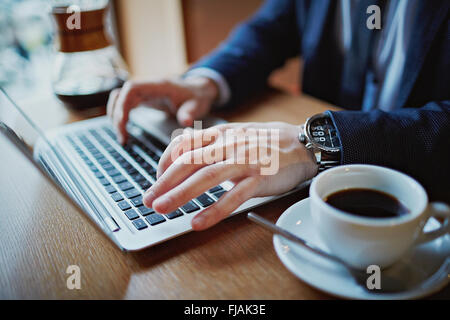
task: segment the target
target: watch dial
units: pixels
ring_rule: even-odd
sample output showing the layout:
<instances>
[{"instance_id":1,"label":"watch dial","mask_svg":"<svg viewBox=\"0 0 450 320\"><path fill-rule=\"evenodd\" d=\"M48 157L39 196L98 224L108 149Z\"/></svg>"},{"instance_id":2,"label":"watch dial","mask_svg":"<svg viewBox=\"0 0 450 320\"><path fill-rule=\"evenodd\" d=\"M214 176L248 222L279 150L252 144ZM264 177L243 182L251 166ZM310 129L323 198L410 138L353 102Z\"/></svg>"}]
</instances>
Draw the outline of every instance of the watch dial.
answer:
<instances>
[{"instance_id":1,"label":"watch dial","mask_svg":"<svg viewBox=\"0 0 450 320\"><path fill-rule=\"evenodd\" d=\"M313 140L317 143L325 147L330 148L340 148L339 138L337 137L337 133L333 124L330 118L325 116L326 117L321 117L316 119L311 123L310 128L310 134Z\"/></svg>"}]
</instances>

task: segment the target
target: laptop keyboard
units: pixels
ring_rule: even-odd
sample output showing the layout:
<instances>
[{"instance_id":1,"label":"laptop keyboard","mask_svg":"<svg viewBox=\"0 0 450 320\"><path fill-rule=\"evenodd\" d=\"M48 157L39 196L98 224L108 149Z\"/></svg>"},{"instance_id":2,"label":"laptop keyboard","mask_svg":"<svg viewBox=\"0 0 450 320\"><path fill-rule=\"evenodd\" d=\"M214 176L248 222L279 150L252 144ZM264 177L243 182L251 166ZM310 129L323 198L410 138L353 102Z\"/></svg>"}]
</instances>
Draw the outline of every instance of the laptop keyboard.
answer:
<instances>
[{"instance_id":1,"label":"laptop keyboard","mask_svg":"<svg viewBox=\"0 0 450 320\"><path fill-rule=\"evenodd\" d=\"M143 230L164 223L190 213L196 212L211 205L221 197L226 191L220 185L212 188L207 192L190 201L178 209L166 215L158 214L154 210L143 205L143 193L156 181L156 171L164 146L153 138L144 133L138 137L131 136L125 146L121 146L116 140L116 136L112 129L106 126L98 129L91 129L83 133L66 136L73 147L112 200L137 230Z\"/></svg>"}]
</instances>

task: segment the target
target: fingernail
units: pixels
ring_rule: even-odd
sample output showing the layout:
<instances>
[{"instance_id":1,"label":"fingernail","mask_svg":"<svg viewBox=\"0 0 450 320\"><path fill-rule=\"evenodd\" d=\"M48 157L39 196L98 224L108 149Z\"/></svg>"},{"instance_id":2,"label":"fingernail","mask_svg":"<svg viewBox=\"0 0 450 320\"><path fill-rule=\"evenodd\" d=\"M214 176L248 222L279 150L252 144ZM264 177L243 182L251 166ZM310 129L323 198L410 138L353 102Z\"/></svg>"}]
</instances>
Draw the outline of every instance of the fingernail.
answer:
<instances>
[{"instance_id":1,"label":"fingernail","mask_svg":"<svg viewBox=\"0 0 450 320\"><path fill-rule=\"evenodd\" d=\"M124 139L122 135L123 134L117 133L117 137L119 144L122 144L120 145L124 144Z\"/></svg>"},{"instance_id":2,"label":"fingernail","mask_svg":"<svg viewBox=\"0 0 450 320\"><path fill-rule=\"evenodd\" d=\"M155 198L155 195L153 191L149 189L144 193L143 201L146 206L151 207L153 202Z\"/></svg>"},{"instance_id":3,"label":"fingernail","mask_svg":"<svg viewBox=\"0 0 450 320\"><path fill-rule=\"evenodd\" d=\"M154 200L152 205L155 210L159 212L164 213L170 204L168 200L164 197L157 198L159 199Z\"/></svg>"},{"instance_id":4,"label":"fingernail","mask_svg":"<svg viewBox=\"0 0 450 320\"><path fill-rule=\"evenodd\" d=\"M196 216L198 217L194 217L191 223L194 230L197 230L202 229L205 223L205 220L203 216Z\"/></svg>"},{"instance_id":5,"label":"fingernail","mask_svg":"<svg viewBox=\"0 0 450 320\"><path fill-rule=\"evenodd\" d=\"M184 126L187 127L191 127L193 123L193 122L192 118L186 118L184 121Z\"/></svg>"},{"instance_id":6,"label":"fingernail","mask_svg":"<svg viewBox=\"0 0 450 320\"><path fill-rule=\"evenodd\" d=\"M179 117L179 121L181 125L187 127L191 125L192 123L192 119L189 115L185 114L181 114Z\"/></svg>"}]
</instances>

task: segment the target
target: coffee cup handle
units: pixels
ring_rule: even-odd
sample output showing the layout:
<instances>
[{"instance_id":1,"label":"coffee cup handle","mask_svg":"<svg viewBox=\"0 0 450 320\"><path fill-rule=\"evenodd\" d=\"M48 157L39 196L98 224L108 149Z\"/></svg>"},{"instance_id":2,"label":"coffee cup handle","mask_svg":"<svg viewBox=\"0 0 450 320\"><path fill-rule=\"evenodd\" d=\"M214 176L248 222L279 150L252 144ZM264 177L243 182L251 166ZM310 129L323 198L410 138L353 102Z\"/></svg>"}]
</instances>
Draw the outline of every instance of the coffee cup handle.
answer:
<instances>
[{"instance_id":1,"label":"coffee cup handle","mask_svg":"<svg viewBox=\"0 0 450 320\"><path fill-rule=\"evenodd\" d=\"M428 205L427 209L428 213L428 219L432 217L443 218L444 220L440 227L434 230L426 232L422 230L419 236L416 241L416 245L431 241L444 235L450 232L450 208L447 204L440 202L433 202Z\"/></svg>"}]
</instances>

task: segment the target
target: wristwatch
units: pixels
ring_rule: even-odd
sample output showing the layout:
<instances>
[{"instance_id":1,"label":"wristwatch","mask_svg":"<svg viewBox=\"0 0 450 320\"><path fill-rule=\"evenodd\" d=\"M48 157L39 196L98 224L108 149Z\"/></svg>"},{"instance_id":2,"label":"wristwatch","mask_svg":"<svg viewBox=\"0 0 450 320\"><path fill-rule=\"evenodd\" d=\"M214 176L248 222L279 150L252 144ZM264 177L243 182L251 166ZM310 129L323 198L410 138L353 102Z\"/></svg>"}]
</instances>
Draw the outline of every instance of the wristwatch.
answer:
<instances>
[{"instance_id":1,"label":"wristwatch","mask_svg":"<svg viewBox=\"0 0 450 320\"><path fill-rule=\"evenodd\" d=\"M299 141L304 144L306 148L313 151L317 160L317 164L319 165L319 172L329 168L334 167L340 164L341 150L341 144L338 136L337 131L331 118L327 113L322 113L313 116L307 119L304 125L301 125L301 130L299 134Z\"/></svg>"}]
</instances>

